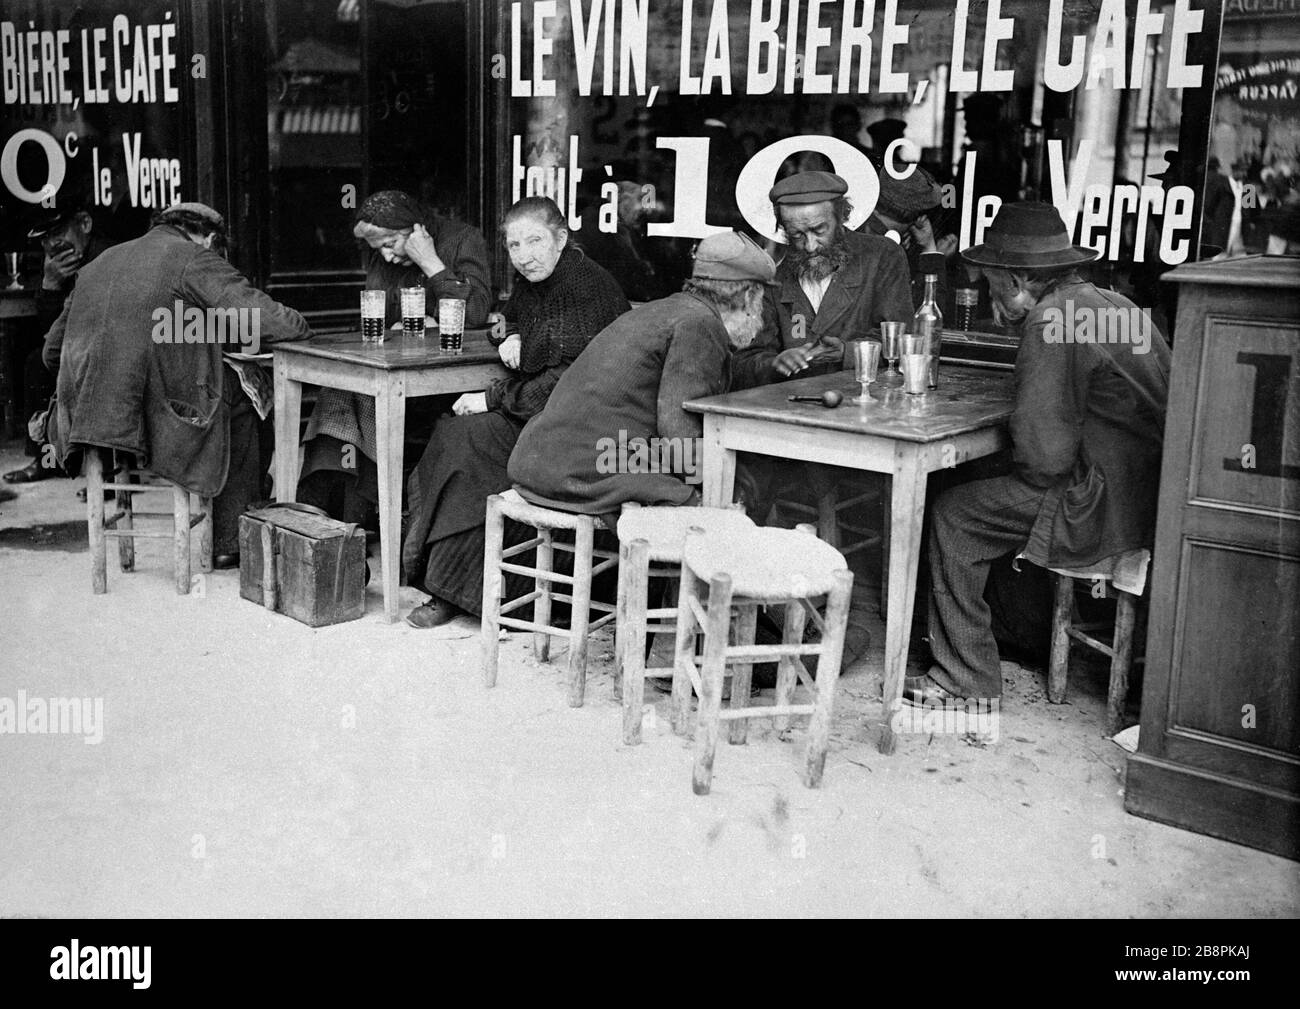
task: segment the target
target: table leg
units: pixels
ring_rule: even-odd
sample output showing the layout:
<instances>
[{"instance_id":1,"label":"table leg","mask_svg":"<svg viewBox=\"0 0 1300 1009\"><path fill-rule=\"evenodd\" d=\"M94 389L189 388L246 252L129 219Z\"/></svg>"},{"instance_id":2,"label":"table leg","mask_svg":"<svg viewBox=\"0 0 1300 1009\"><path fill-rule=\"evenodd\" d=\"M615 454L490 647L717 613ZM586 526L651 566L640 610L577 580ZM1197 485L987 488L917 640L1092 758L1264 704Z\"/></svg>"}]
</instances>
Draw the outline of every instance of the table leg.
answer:
<instances>
[{"instance_id":1,"label":"table leg","mask_svg":"<svg viewBox=\"0 0 1300 1009\"><path fill-rule=\"evenodd\" d=\"M724 447L723 436L726 417L707 413L704 418L703 451L703 481L702 492L703 504L708 507L726 508L732 503L736 465L736 452Z\"/></svg>"},{"instance_id":2,"label":"table leg","mask_svg":"<svg viewBox=\"0 0 1300 1009\"><path fill-rule=\"evenodd\" d=\"M376 416L376 457L379 504L380 546L384 608L387 621L394 622L398 615L398 591L399 587L404 424L405 416L405 378L399 373L382 375L375 398Z\"/></svg>"},{"instance_id":3,"label":"table leg","mask_svg":"<svg viewBox=\"0 0 1300 1009\"><path fill-rule=\"evenodd\" d=\"M885 674L882 704L882 731L878 749L883 754L892 754L898 744L890 721L901 703L921 545L927 475L912 448L900 445L896 452L890 499L890 523L886 533L889 545L887 582L889 603L886 621Z\"/></svg>"},{"instance_id":4,"label":"table leg","mask_svg":"<svg viewBox=\"0 0 1300 1009\"><path fill-rule=\"evenodd\" d=\"M285 366L277 357L273 370L274 394L275 464L275 492L277 502L291 502L295 500L298 477L299 431L301 411L302 383L289 378Z\"/></svg>"}]
</instances>

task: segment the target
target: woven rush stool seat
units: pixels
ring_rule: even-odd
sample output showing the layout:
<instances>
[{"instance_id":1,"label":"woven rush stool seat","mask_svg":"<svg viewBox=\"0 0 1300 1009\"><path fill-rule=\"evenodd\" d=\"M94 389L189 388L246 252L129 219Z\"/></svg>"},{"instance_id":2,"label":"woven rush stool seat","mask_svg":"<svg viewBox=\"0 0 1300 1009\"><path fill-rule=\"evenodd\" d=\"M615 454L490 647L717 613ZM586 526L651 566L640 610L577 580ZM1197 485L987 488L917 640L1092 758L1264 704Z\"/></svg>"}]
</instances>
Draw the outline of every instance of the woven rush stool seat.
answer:
<instances>
[{"instance_id":1,"label":"woven rush stool seat","mask_svg":"<svg viewBox=\"0 0 1300 1009\"><path fill-rule=\"evenodd\" d=\"M619 546L619 571L615 658L615 688L623 706L623 743L635 746L641 739L644 685L646 674L671 675L671 668L646 670L646 644L649 634L675 631L676 606L649 609L648 586L650 576L677 579L680 575L681 556L687 534L694 527L712 536L756 528L742 510L695 507L646 507L627 502L617 523Z\"/></svg>"},{"instance_id":2,"label":"woven rush stool seat","mask_svg":"<svg viewBox=\"0 0 1300 1009\"><path fill-rule=\"evenodd\" d=\"M135 538L171 539L173 543L173 574L176 592L184 596L191 591L191 529L197 529L199 545L199 568L204 572L212 571L213 507L212 498L201 498L144 470L125 464L115 468L113 481L106 481L102 453L111 450L86 447L84 454L83 470L87 481L86 495L88 537L92 566L92 591L96 594L107 593L107 539L118 539L120 571L135 571ZM133 496L148 493L167 494L173 498L170 511L140 512L135 510ZM134 527L136 518L164 518L172 520L171 530L147 530ZM105 516L104 491L114 491L115 512Z\"/></svg>"},{"instance_id":3,"label":"woven rush stool seat","mask_svg":"<svg viewBox=\"0 0 1300 1009\"><path fill-rule=\"evenodd\" d=\"M755 529L758 534L724 534L692 539L684 558L698 577L707 582L724 573L730 577L733 595L761 601L827 594L836 585L835 572L847 570L847 563L843 555L832 546L801 529L788 530L770 527Z\"/></svg>"},{"instance_id":4,"label":"woven rush stool seat","mask_svg":"<svg viewBox=\"0 0 1300 1009\"><path fill-rule=\"evenodd\" d=\"M1064 703L1066 693L1070 646L1072 639L1111 658L1106 721L1107 734L1112 735L1120 730L1128 691L1137 604L1145 591L1151 554L1147 548L1123 552L1096 565L1079 569L1048 568L1055 582L1050 659L1048 673L1048 700L1053 703ZM1106 628L1106 623L1080 624L1075 619L1075 587L1078 582L1090 583L1116 598L1116 615L1110 644L1092 635Z\"/></svg>"},{"instance_id":5,"label":"woven rush stool seat","mask_svg":"<svg viewBox=\"0 0 1300 1009\"><path fill-rule=\"evenodd\" d=\"M617 564L617 554L594 548L594 531L609 527L597 516L558 510L529 503L514 488L487 499L481 642L484 682L489 688L495 685L498 667L500 627L533 631L533 651L539 661L549 661L551 636L568 638L569 706L580 707L584 701L588 634L616 618L616 605L591 600L592 579ZM504 548L504 522L508 518L534 529L537 535L514 547ZM507 572L533 578L535 589L515 599L503 600ZM570 625L567 629L551 624L551 609L554 599L571 604ZM572 576L554 570L554 551L570 552L574 559ZM533 607L532 621L506 615L531 603ZM533 567L510 560L531 550L536 551ZM555 539L555 532L573 532L573 543ZM604 614L594 621L590 617L592 609ZM556 586L569 587L569 593L556 591Z\"/></svg>"},{"instance_id":6,"label":"woven rush stool seat","mask_svg":"<svg viewBox=\"0 0 1300 1009\"><path fill-rule=\"evenodd\" d=\"M802 781L813 788L821 783L829 737L835 684L841 665L853 577L841 553L816 538L814 527L804 524L791 531L766 527L709 536L696 530L689 533L683 551L673 678L673 730L679 734L686 732L692 688L699 697L693 789L699 795L709 793L720 721L730 721L729 739L732 744L744 743L748 718L774 718L779 732L787 729L790 715L812 715ZM778 665L775 705L749 707L752 663L774 660ZM755 645L754 626L759 604L785 603L782 642L775 645ZM733 665L730 707L723 711L721 697L725 668ZM814 696L811 703L793 704L796 682L802 682ZM810 617L820 633L820 642L803 643L804 625ZM740 611L735 644L727 642L732 606ZM811 654L820 657L815 683L802 660ZM703 633L703 656L697 668L695 654L695 636ZM819 613L812 600L827 596L825 618Z\"/></svg>"}]
</instances>

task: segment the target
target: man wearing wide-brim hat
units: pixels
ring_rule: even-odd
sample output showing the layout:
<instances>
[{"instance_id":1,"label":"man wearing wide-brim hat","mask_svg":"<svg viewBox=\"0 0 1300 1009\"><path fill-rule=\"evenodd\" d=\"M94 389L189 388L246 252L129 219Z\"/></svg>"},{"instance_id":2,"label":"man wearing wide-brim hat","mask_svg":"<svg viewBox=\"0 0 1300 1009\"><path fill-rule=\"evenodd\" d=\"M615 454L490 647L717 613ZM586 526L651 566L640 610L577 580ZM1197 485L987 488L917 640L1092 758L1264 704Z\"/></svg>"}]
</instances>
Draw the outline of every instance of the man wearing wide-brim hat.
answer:
<instances>
[{"instance_id":1,"label":"man wearing wide-brim hat","mask_svg":"<svg viewBox=\"0 0 1300 1009\"><path fill-rule=\"evenodd\" d=\"M1021 553L1039 567L1087 568L1129 550L1151 546L1154 528L1170 355L1168 345L1145 311L1126 298L1082 280L1077 270L1098 256L1094 250L1073 245L1056 208L1046 203L1004 204L980 243L962 254L988 278L990 296L1006 318L1019 325L1020 343L1015 364L1015 407L1010 426L1013 463L1012 474L958 485L940 496L933 506L928 544L932 591L928 625L933 662L928 675L907 678L906 690L912 700L1000 697L1002 686L998 651L984 594L992 561Z\"/></svg>"}]
</instances>

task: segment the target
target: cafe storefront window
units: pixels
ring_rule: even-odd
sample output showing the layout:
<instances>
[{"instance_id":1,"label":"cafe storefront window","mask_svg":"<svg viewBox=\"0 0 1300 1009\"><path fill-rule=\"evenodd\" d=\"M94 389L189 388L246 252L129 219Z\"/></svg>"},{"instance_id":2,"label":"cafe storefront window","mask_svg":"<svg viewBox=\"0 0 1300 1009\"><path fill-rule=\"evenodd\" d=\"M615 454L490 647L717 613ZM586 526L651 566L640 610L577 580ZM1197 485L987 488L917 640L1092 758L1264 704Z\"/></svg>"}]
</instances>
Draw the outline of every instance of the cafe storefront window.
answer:
<instances>
[{"instance_id":1,"label":"cafe storefront window","mask_svg":"<svg viewBox=\"0 0 1300 1009\"><path fill-rule=\"evenodd\" d=\"M1197 225L1221 12L1216 0L1161 0L1088 4L1003 0L1002 4L944 0L861 3L723 3L656 0L649 3L504 4L497 36L510 58L508 119L498 138L497 158L511 169L499 185L502 204L532 191L556 195L582 245L609 250L611 228L622 245L625 290L638 301L674 289L689 270L691 247L712 227L739 227L762 240L777 239L765 195L775 179L798 170L833 168L847 177L874 160L901 131L901 161L918 163L946 188L943 205L931 214L935 234L951 235L961 248L975 243L997 200L1041 199L1067 206L1077 241L1103 249L1098 277L1163 315L1156 278L1177 262L1198 258ZM855 226L874 202L874 189L860 189ZM775 160L762 154L783 141L787 147Z\"/></svg>"}]
</instances>

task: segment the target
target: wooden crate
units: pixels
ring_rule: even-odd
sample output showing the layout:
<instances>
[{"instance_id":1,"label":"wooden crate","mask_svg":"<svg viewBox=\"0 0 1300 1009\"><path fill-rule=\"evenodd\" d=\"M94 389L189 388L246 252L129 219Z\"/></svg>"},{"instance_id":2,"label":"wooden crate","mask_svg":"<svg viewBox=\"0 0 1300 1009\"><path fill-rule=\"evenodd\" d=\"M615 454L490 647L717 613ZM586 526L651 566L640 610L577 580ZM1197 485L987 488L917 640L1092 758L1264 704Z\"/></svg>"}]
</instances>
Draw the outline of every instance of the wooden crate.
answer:
<instances>
[{"instance_id":1,"label":"wooden crate","mask_svg":"<svg viewBox=\"0 0 1300 1009\"><path fill-rule=\"evenodd\" d=\"M356 619L363 615L366 551L363 529L320 515L283 507L271 507L240 516L240 591L241 597L316 628Z\"/></svg>"}]
</instances>

